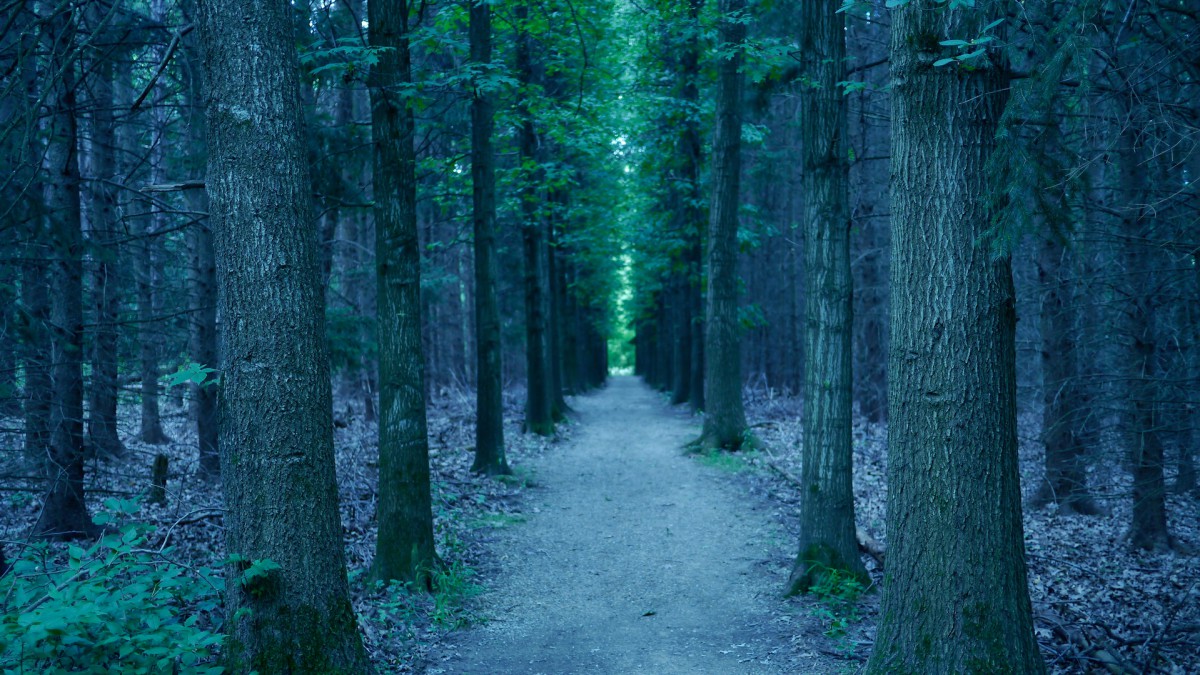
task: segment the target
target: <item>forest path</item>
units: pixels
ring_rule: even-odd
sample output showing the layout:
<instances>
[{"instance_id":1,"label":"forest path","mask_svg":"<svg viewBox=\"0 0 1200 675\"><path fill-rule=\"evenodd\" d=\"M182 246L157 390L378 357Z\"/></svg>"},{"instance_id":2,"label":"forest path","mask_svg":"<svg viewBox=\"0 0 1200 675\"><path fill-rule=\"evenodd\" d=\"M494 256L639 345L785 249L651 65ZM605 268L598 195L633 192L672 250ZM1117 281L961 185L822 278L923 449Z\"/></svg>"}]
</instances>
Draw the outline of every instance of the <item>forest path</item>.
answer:
<instances>
[{"instance_id":1,"label":"forest path","mask_svg":"<svg viewBox=\"0 0 1200 675\"><path fill-rule=\"evenodd\" d=\"M696 422L664 405L658 396L633 377L613 377L605 390L573 400L579 417L574 441L550 451L534 463L536 484L527 521L500 530L494 547L501 567L484 598L488 623L460 634L434 652L427 672L484 675L511 673L571 674L576 673L758 673L797 672L789 643L789 619L806 620L789 613L779 598L786 569L774 569L788 543L769 515L718 475L720 470L682 455L681 445L700 434ZM808 662L799 672L825 672L828 665Z\"/></svg>"}]
</instances>

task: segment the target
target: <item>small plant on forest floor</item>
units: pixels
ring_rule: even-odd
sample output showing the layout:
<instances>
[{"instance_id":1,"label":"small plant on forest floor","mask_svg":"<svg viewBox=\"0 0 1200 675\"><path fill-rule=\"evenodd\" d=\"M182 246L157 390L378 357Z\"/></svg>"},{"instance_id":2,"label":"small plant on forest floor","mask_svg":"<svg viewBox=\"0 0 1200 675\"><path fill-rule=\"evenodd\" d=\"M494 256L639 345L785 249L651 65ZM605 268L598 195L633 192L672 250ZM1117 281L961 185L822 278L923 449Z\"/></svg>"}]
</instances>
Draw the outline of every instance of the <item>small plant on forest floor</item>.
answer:
<instances>
[{"instance_id":1,"label":"small plant on forest floor","mask_svg":"<svg viewBox=\"0 0 1200 675\"><path fill-rule=\"evenodd\" d=\"M827 568L817 576L817 581L809 590L810 595L818 600L819 605L812 610L812 614L827 626L824 632L827 637L839 640L845 638L849 626L862 618L857 604L867 589L857 577L845 571L833 568ZM853 645L848 642L843 646L853 650Z\"/></svg>"},{"instance_id":2,"label":"small plant on forest floor","mask_svg":"<svg viewBox=\"0 0 1200 675\"><path fill-rule=\"evenodd\" d=\"M704 464L729 473L738 473L751 469L749 462L757 456L757 452L732 452L717 450L712 450L699 455L700 461Z\"/></svg>"},{"instance_id":3,"label":"small plant on forest floor","mask_svg":"<svg viewBox=\"0 0 1200 675\"><path fill-rule=\"evenodd\" d=\"M224 671L214 660L223 636L219 632L222 578L217 570L192 568L171 559L172 548L150 544L155 529L131 520L138 510L137 501L109 499L94 521L110 530L91 546L27 543L7 574L0 579L0 605L5 617L0 623L0 669L5 672L156 673L170 672L211 675Z\"/></svg>"},{"instance_id":4,"label":"small plant on forest floor","mask_svg":"<svg viewBox=\"0 0 1200 675\"><path fill-rule=\"evenodd\" d=\"M466 627L478 618L469 606L469 601L483 591L473 580L475 572L462 561L439 564L436 570L422 574L421 580L407 583L395 582L374 582L374 594L378 599L371 603L376 611L363 617L364 621L372 623L375 631L386 637L399 633L406 639L417 639L419 627L431 625L448 631ZM427 579L433 591L426 591Z\"/></svg>"},{"instance_id":5,"label":"small plant on forest floor","mask_svg":"<svg viewBox=\"0 0 1200 675\"><path fill-rule=\"evenodd\" d=\"M486 513L472 521L472 526L476 528L482 528L486 527L495 528L501 528L516 524L522 523L526 521L525 516L515 513Z\"/></svg>"}]
</instances>

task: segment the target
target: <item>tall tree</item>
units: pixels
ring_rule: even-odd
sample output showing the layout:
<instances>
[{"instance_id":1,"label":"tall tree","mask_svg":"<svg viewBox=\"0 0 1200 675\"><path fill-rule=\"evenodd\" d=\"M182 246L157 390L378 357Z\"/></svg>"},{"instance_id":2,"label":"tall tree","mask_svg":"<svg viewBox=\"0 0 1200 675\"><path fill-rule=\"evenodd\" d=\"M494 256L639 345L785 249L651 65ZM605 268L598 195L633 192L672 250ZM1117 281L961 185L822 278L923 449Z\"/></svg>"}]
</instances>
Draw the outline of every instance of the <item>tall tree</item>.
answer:
<instances>
[{"instance_id":1,"label":"tall tree","mask_svg":"<svg viewBox=\"0 0 1200 675\"><path fill-rule=\"evenodd\" d=\"M705 379L704 383L705 413L702 435L694 445L701 448L739 449L746 439L747 429L742 394L737 265L738 247L737 241L741 162L742 107L744 44L747 33L746 0L721 0L719 4L719 53L716 128L713 144L713 183L706 255L708 277L704 348Z\"/></svg>"},{"instance_id":2,"label":"tall tree","mask_svg":"<svg viewBox=\"0 0 1200 675\"><path fill-rule=\"evenodd\" d=\"M868 673L1045 672L1033 631L1024 554L1016 435L1015 302L1009 257L993 251L987 181L984 168L1006 100L1007 80L1004 69L988 53L961 65L933 63L959 53L940 42L979 36L1000 11L999 1L952 7L937 0L913 0L893 10L890 52L892 95L892 319L889 376L888 500L889 550L879 630Z\"/></svg>"},{"instance_id":3,"label":"tall tree","mask_svg":"<svg viewBox=\"0 0 1200 675\"><path fill-rule=\"evenodd\" d=\"M52 384L49 411L48 493L35 531L46 537L71 538L92 534L94 529L84 501L83 406L83 332L82 299L83 253L77 123L75 45L80 8L55 6L45 20L43 45L48 56L47 71L56 74L46 84L43 132L47 140L43 158L43 198L47 213L50 257L49 278L50 375Z\"/></svg>"},{"instance_id":4,"label":"tall tree","mask_svg":"<svg viewBox=\"0 0 1200 675\"><path fill-rule=\"evenodd\" d=\"M514 13L517 25L516 68L521 88L518 106L518 127L521 180L519 199L524 258L527 398L525 424L527 431L540 435L552 435L555 426L551 385L547 323L548 306L545 235L543 219L539 212L539 179L541 175L538 151L538 137L532 101L539 86L538 67L533 54L533 38L530 27L528 3L523 0L516 5Z\"/></svg>"},{"instance_id":5,"label":"tall tree","mask_svg":"<svg viewBox=\"0 0 1200 675\"><path fill-rule=\"evenodd\" d=\"M188 267L189 303L189 350L192 360L210 368L219 369L217 322L217 283L212 230L209 220L201 214L208 214L208 199L204 189L187 189L185 193L186 203L196 221L188 231L188 244L190 263ZM186 77L186 103L185 112L188 116L188 142L192 152L188 178L196 179L202 176L207 152L204 130L204 104L205 89L199 43L194 31L184 36L182 54ZM200 474L215 479L220 474L219 436L217 388L210 383L202 383L192 388L191 411L196 426ZM183 10L188 18L194 17L196 12L194 0L183 3Z\"/></svg>"},{"instance_id":6,"label":"tall tree","mask_svg":"<svg viewBox=\"0 0 1200 675\"><path fill-rule=\"evenodd\" d=\"M805 352L802 463L800 498L801 535L798 554L789 583L788 593L804 592L835 569L863 578L867 576L857 549L852 478L853 456L852 302L853 288L850 260L850 220L847 191L849 164L846 106L839 84L846 79L845 23L840 0L802 2L800 44L803 73L808 86L801 92L798 122L802 135L802 185L804 201L806 315L804 336Z\"/></svg>"},{"instance_id":7,"label":"tall tree","mask_svg":"<svg viewBox=\"0 0 1200 675\"><path fill-rule=\"evenodd\" d=\"M228 551L243 560L229 577L226 599L231 637L224 650L231 671L371 673L350 602L334 468L330 372L321 299L318 255L300 103L298 61L287 0L200 1L199 24L209 96L207 127L209 153L206 183L214 232L223 344L221 461ZM252 585L238 582L237 568L266 558L280 566Z\"/></svg>"},{"instance_id":8,"label":"tall tree","mask_svg":"<svg viewBox=\"0 0 1200 675\"><path fill-rule=\"evenodd\" d=\"M497 271L495 243L495 161L492 145L494 126L494 92L486 80L492 61L492 36L491 5L485 0L471 1L469 20L470 57L479 77L472 92L471 113L472 193L474 248L474 310L475 314L477 378L475 457L472 470L490 475L510 473L505 454L503 416L500 320L496 294Z\"/></svg>"},{"instance_id":9,"label":"tall tree","mask_svg":"<svg viewBox=\"0 0 1200 675\"><path fill-rule=\"evenodd\" d=\"M91 113L89 211L90 220L89 245L93 257L92 294L95 327L91 347L91 381L89 392L88 438L93 454L104 457L112 457L125 452L117 430L119 355L118 351L120 332L117 324L121 293L119 251L114 242L119 236L116 187L117 171L115 156L116 142L113 85L114 81L113 52L100 52L90 66L93 75L89 88ZM104 20L105 11L98 2L88 6L89 23L97 30ZM112 35L100 35L102 40L112 39Z\"/></svg>"},{"instance_id":10,"label":"tall tree","mask_svg":"<svg viewBox=\"0 0 1200 675\"><path fill-rule=\"evenodd\" d=\"M425 378L421 328L420 255L417 223L415 129L414 113L404 92L412 83L409 39L412 17L408 1L372 0L368 2L369 42L380 51L379 63L372 69L370 86L374 156L373 185L376 232L376 250L379 381L379 494L377 508L378 534L373 572L377 579L411 581L428 575L436 559L433 526L425 400Z\"/></svg>"}]
</instances>

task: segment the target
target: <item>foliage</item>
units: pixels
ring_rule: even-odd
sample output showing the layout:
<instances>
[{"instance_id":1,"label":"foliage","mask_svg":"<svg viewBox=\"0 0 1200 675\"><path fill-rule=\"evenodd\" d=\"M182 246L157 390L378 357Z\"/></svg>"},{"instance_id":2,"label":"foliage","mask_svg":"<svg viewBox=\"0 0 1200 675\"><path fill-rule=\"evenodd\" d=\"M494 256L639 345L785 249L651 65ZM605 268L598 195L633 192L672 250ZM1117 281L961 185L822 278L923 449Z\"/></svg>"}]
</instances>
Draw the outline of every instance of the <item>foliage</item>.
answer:
<instances>
[{"instance_id":1,"label":"foliage","mask_svg":"<svg viewBox=\"0 0 1200 675\"><path fill-rule=\"evenodd\" d=\"M167 388L189 383L193 383L202 386L211 386L219 384L219 376L215 376L216 370L195 362L187 361L179 366L177 372L169 374L166 378L165 383Z\"/></svg>"},{"instance_id":2,"label":"foliage","mask_svg":"<svg viewBox=\"0 0 1200 675\"><path fill-rule=\"evenodd\" d=\"M168 672L214 675L223 669L212 662L223 637L218 631L220 595L214 569L192 569L171 559L172 548L148 546L155 529L129 521L115 528L114 523L138 512L135 501L108 500L95 521L112 529L88 549L72 544L64 551L47 543L28 544L0 584L5 619L0 627L0 667L7 672L157 673Z\"/></svg>"},{"instance_id":3,"label":"foliage","mask_svg":"<svg viewBox=\"0 0 1200 675\"><path fill-rule=\"evenodd\" d=\"M812 610L812 614L826 625L825 635L832 638L844 638L850 625L861 619L858 602L867 589L854 574L835 568L827 568L815 576L816 582L808 592L821 603Z\"/></svg>"}]
</instances>

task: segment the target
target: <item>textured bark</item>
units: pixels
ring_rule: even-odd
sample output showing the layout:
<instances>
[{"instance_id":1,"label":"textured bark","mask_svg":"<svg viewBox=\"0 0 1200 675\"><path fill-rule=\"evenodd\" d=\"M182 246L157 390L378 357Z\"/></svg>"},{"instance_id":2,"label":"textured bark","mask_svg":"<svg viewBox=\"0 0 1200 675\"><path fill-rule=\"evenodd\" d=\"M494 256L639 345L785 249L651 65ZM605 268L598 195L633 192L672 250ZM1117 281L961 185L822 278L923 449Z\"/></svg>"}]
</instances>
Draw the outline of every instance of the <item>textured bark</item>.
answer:
<instances>
[{"instance_id":1,"label":"textured bark","mask_svg":"<svg viewBox=\"0 0 1200 675\"><path fill-rule=\"evenodd\" d=\"M745 440L747 428L742 397L740 330L738 311L737 242L740 179L743 76L740 71L747 28L740 15L746 8L745 0L720 0L719 38L723 49L731 52L721 59L718 68L717 123L713 147L713 183L706 255L708 274L704 351L705 379L704 383L705 411L704 425L698 447L738 450Z\"/></svg>"},{"instance_id":2,"label":"textured bark","mask_svg":"<svg viewBox=\"0 0 1200 675\"><path fill-rule=\"evenodd\" d=\"M519 31L516 51L517 73L522 89L518 110L519 122L519 153L523 175L520 195L524 265L527 393L525 427L528 432L547 436L554 432L553 403L551 395L546 318L546 271L544 226L538 213L537 166L537 147L538 141L530 99L534 94L531 90L538 85L529 29L525 24L528 20L528 4L521 1L514 9Z\"/></svg>"},{"instance_id":3,"label":"textured bark","mask_svg":"<svg viewBox=\"0 0 1200 675\"><path fill-rule=\"evenodd\" d=\"M35 532L43 537L66 539L90 535L95 531L84 501L82 334L82 244L79 160L77 149L76 80L73 54L76 17L72 9L57 12L47 19L43 43L49 54L49 72L62 73L47 84L43 133L47 140L43 160L43 197L46 211L51 261L49 267L49 313L51 398L49 404L49 448L47 468L49 488Z\"/></svg>"},{"instance_id":4,"label":"textured bark","mask_svg":"<svg viewBox=\"0 0 1200 675\"><path fill-rule=\"evenodd\" d=\"M472 470L490 475L511 473L506 459L503 419L500 319L496 293L497 270L496 255L496 224L494 154L492 143L494 128L494 92L476 86L471 103L472 137L472 195L473 203L476 352L477 390L475 455ZM491 64L492 54L491 5L481 2L471 4L469 20L470 59L478 67Z\"/></svg>"},{"instance_id":5,"label":"textured bark","mask_svg":"<svg viewBox=\"0 0 1200 675\"><path fill-rule=\"evenodd\" d=\"M222 328L221 458L228 552L250 560L270 559L281 566L251 585L239 583L236 572L230 574L226 597L231 635L223 650L227 668L236 673L371 673L349 598L333 456L330 374L319 280L318 244L313 220L299 91L298 59L289 21L290 6L282 0L201 0L199 24L210 103L207 115L209 154L206 180L215 245Z\"/></svg>"},{"instance_id":6,"label":"textured bark","mask_svg":"<svg viewBox=\"0 0 1200 675\"><path fill-rule=\"evenodd\" d=\"M1092 515L1098 514L1099 510L1088 491L1083 453L1085 446L1082 440L1084 417L1088 412L1084 407L1083 394L1080 390L1075 333L1075 312L1072 302L1072 281L1066 276L1070 253L1052 233L1042 239L1037 259L1039 283L1042 291L1040 314L1042 341L1041 353L1044 409L1042 439L1045 450L1045 480L1039 491L1039 501L1055 501L1063 511Z\"/></svg>"},{"instance_id":7,"label":"textured bark","mask_svg":"<svg viewBox=\"0 0 1200 675\"><path fill-rule=\"evenodd\" d=\"M369 1L369 37L372 47L386 48L372 72L371 88L374 159L373 186L375 207L379 365L379 490L377 517L379 532L372 575L381 580L422 581L427 584L436 559L433 528L425 400L425 378L421 331L420 260L416 205L416 155L414 145L414 113L400 92L412 81L408 34L410 15L407 0L398 3Z\"/></svg>"},{"instance_id":8,"label":"textured bark","mask_svg":"<svg viewBox=\"0 0 1200 675\"><path fill-rule=\"evenodd\" d=\"M88 440L93 454L103 457L121 456L125 449L119 437L117 426L119 342L118 314L121 294L119 268L120 251L113 242L119 237L116 188L110 183L117 180L115 156L116 138L113 111L114 104L113 87L114 72L112 60L104 54L92 65L93 77L90 86L92 110L91 121L91 171L93 178L89 191L90 222L89 243L93 260L92 281L92 302L95 327L91 347L91 378L89 391ZM88 8L92 12L99 15L99 5Z\"/></svg>"},{"instance_id":9,"label":"textured bark","mask_svg":"<svg viewBox=\"0 0 1200 675\"><path fill-rule=\"evenodd\" d=\"M788 584L788 593L804 592L830 574L845 572L866 581L866 571L857 550L852 479L853 457L852 303L853 299L849 234L847 124L845 100L838 83L845 80L845 23L840 0L802 3L800 42L803 73L811 84L801 92L798 124L802 132L802 187L804 198L806 316L804 333L805 363L799 552Z\"/></svg>"},{"instance_id":10,"label":"textured bark","mask_svg":"<svg viewBox=\"0 0 1200 675\"><path fill-rule=\"evenodd\" d=\"M938 41L979 33L997 14L999 2L980 3L972 9L951 9L937 0L914 0L891 12L892 148L892 322L889 373L888 529L889 549L878 634L868 666L869 673L1043 673L1045 669L1033 633L1024 554L1016 436L1015 300L1009 259L994 251L986 234L992 225L984 168L1006 98L1007 84L1003 70L987 54L972 61L970 68L932 64L950 53Z\"/></svg>"}]
</instances>

